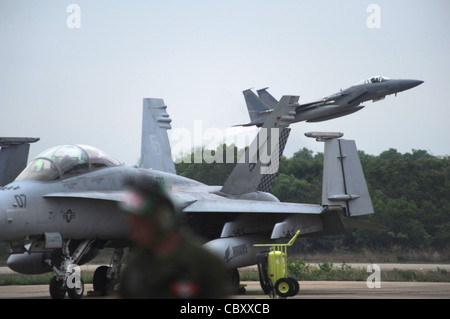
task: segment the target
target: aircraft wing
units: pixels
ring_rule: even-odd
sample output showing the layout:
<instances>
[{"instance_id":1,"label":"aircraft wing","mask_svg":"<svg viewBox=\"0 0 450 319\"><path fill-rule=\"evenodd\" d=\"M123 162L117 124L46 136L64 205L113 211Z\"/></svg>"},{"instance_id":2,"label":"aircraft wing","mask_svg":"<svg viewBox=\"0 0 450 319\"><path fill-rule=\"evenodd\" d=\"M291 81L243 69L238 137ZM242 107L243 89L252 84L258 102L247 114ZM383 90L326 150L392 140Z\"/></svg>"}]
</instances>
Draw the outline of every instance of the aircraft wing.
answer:
<instances>
[{"instance_id":1,"label":"aircraft wing","mask_svg":"<svg viewBox=\"0 0 450 319\"><path fill-rule=\"evenodd\" d=\"M187 212L230 213L267 213L290 214L294 213L313 214L320 214L325 210L323 206L319 205L264 201L228 199L224 200L210 199L203 199L195 201L184 209L183 212ZM122 191L87 191L85 192L69 192L51 193L43 196L46 198L75 198L99 200L115 201L118 202L122 199Z\"/></svg>"},{"instance_id":2,"label":"aircraft wing","mask_svg":"<svg viewBox=\"0 0 450 319\"><path fill-rule=\"evenodd\" d=\"M326 208L320 205L277 202L246 200L227 200L219 201L215 199L211 200L197 200L182 211L187 212L229 213L269 213L280 214L284 213L291 214L321 214Z\"/></svg>"},{"instance_id":3,"label":"aircraft wing","mask_svg":"<svg viewBox=\"0 0 450 319\"><path fill-rule=\"evenodd\" d=\"M361 99L367 94L369 93L365 90L361 90L355 93L353 98L349 101L347 102L350 104L359 99Z\"/></svg>"},{"instance_id":4,"label":"aircraft wing","mask_svg":"<svg viewBox=\"0 0 450 319\"><path fill-rule=\"evenodd\" d=\"M318 101L308 102L310 103L301 104L296 108L296 112L303 110L303 109L315 106L319 106L324 104L324 101L322 100L316 100Z\"/></svg>"},{"instance_id":5,"label":"aircraft wing","mask_svg":"<svg viewBox=\"0 0 450 319\"><path fill-rule=\"evenodd\" d=\"M244 234L269 233L272 239L282 238L291 236L301 229L302 235L313 234L324 232L330 234L334 234L332 229L326 228L327 223L323 222L324 218L328 217L327 207L319 205L276 202L231 199L215 200L204 199L196 201L184 209L183 213L187 215L187 220L195 221L195 224L213 238L218 236L221 238L240 236ZM342 233L342 229L339 229L337 233Z\"/></svg>"},{"instance_id":6,"label":"aircraft wing","mask_svg":"<svg viewBox=\"0 0 450 319\"><path fill-rule=\"evenodd\" d=\"M194 227L201 227L201 233L213 232L214 236L226 237L235 236L239 233L249 234L264 231L271 232L271 239L282 238L293 234L300 228L303 235L324 230L322 224L322 220L326 214L327 207L318 205L263 201L220 198L215 197L214 199L202 199L191 202L186 202L182 205L176 205L183 213L188 216L188 220L195 220ZM84 192L63 192L46 194L43 198L54 199L82 199L115 202L122 201L122 191L86 191Z\"/></svg>"},{"instance_id":7,"label":"aircraft wing","mask_svg":"<svg viewBox=\"0 0 450 319\"><path fill-rule=\"evenodd\" d=\"M313 108L323 106L329 104L339 104L339 102L338 102L342 97L347 96L351 93L345 91L344 91L325 97L322 99L307 103L304 104L300 104L296 109L296 113L297 112L301 111L307 108ZM359 94L363 95L365 93L363 92ZM359 97L358 95L355 99Z\"/></svg>"}]
</instances>

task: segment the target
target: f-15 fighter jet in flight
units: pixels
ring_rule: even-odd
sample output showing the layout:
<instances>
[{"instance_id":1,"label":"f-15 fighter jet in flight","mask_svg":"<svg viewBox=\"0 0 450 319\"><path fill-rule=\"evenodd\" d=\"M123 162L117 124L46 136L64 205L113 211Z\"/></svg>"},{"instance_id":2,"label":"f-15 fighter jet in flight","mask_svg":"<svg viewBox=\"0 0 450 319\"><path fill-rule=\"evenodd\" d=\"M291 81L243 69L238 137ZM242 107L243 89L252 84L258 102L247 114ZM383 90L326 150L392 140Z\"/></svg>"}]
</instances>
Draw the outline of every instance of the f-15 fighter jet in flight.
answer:
<instances>
[{"instance_id":1,"label":"f-15 fighter jet in flight","mask_svg":"<svg viewBox=\"0 0 450 319\"><path fill-rule=\"evenodd\" d=\"M300 104L296 109L294 123L303 121L312 122L318 122L336 118L351 114L360 110L365 107L361 103L371 100L374 102L384 99L386 95L395 94L416 87L424 82L420 80L406 79L391 79L381 76L372 76L346 89L319 100L304 104ZM257 91L258 97L253 91L249 89L243 92L246 102L251 122L246 124L242 124L237 126L261 126L277 104L279 102L265 88Z\"/></svg>"}]
</instances>

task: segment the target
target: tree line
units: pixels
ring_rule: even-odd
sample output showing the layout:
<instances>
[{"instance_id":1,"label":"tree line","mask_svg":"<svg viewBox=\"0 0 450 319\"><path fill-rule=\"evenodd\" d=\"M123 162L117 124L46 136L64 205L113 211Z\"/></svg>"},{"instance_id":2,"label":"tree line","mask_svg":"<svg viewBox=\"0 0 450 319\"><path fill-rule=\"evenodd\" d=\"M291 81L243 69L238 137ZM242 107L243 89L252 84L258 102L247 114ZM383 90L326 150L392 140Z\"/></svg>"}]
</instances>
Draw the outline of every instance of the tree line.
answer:
<instances>
[{"instance_id":1,"label":"tree line","mask_svg":"<svg viewBox=\"0 0 450 319\"><path fill-rule=\"evenodd\" d=\"M414 150L410 153L401 154L395 149L390 149L376 156L359 151L359 155L370 193L375 213L358 218L387 226L390 230L382 232L350 228L346 235L302 239L302 250L307 252L320 251L326 252L345 249L374 249L378 250L397 249L432 250L444 251L449 248L450 236L450 157L436 157L423 150ZM289 158L283 156L271 192L282 201L317 204L321 202L322 185L323 153L314 154L308 148L302 148ZM236 164L230 163L194 163L186 159L176 164L177 174L194 179L209 185L222 185ZM234 145L230 146L222 145L222 152L234 151L236 162L244 150L238 150Z\"/></svg>"}]
</instances>

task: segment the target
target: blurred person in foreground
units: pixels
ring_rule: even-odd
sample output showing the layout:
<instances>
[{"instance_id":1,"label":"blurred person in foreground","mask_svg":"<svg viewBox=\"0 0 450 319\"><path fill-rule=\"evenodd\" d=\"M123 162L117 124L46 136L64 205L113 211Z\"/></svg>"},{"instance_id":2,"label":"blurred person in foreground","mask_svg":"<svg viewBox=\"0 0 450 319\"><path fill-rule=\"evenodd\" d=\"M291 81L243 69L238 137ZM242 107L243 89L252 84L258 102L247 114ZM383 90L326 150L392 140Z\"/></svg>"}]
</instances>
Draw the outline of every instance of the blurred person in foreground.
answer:
<instances>
[{"instance_id":1,"label":"blurred person in foreground","mask_svg":"<svg viewBox=\"0 0 450 319\"><path fill-rule=\"evenodd\" d=\"M130 238L136 246L131 248L125 268L121 275L119 290L119 297L126 298L160 298L164 299L177 298L223 298L227 296L230 290L227 284L224 266L218 258L181 232L175 218L175 208L162 186L146 176L139 176L126 185L124 198L120 206L124 212L125 218L129 227Z\"/></svg>"}]
</instances>

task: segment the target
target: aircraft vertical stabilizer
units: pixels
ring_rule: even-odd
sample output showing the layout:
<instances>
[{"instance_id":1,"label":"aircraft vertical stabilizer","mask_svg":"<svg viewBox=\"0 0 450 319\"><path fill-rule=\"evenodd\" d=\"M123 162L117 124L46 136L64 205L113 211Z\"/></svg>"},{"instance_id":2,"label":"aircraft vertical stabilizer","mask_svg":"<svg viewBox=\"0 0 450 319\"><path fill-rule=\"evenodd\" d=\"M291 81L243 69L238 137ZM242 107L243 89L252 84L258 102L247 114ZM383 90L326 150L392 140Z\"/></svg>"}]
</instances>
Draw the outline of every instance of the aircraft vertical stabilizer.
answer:
<instances>
[{"instance_id":1,"label":"aircraft vertical stabilizer","mask_svg":"<svg viewBox=\"0 0 450 319\"><path fill-rule=\"evenodd\" d=\"M171 120L166 110L167 107L164 103L163 99L151 98L144 98L143 103L142 136L141 141L141 157L139 166L143 168L150 168L170 173L176 173L175 166L172 159L170 145L167 133L167 129L171 129Z\"/></svg>"},{"instance_id":2,"label":"aircraft vertical stabilizer","mask_svg":"<svg viewBox=\"0 0 450 319\"><path fill-rule=\"evenodd\" d=\"M14 180L21 172L26 166L28 158L29 148L30 147L29 143L37 142L40 138L6 138L0 137L0 186L8 184Z\"/></svg>"},{"instance_id":3,"label":"aircraft vertical stabilizer","mask_svg":"<svg viewBox=\"0 0 450 319\"><path fill-rule=\"evenodd\" d=\"M251 122L262 122L267 118L267 114L272 110L251 90L250 89L243 91L243 92Z\"/></svg>"},{"instance_id":4,"label":"aircraft vertical stabilizer","mask_svg":"<svg viewBox=\"0 0 450 319\"><path fill-rule=\"evenodd\" d=\"M283 96L275 109L271 112L258 134L225 182L221 191L226 194L233 195L241 195L259 190L266 191L270 190L274 175L278 170L279 160L281 156L290 131L288 127L294 119L295 109L298 105L299 96Z\"/></svg>"},{"instance_id":5,"label":"aircraft vertical stabilizer","mask_svg":"<svg viewBox=\"0 0 450 319\"><path fill-rule=\"evenodd\" d=\"M258 95L261 100L268 106L271 108L275 108L278 102L267 90L269 88L262 88L264 89L257 90Z\"/></svg>"},{"instance_id":6,"label":"aircraft vertical stabilizer","mask_svg":"<svg viewBox=\"0 0 450 319\"><path fill-rule=\"evenodd\" d=\"M374 212L363 171L357 151L355 141L351 140L339 139L332 137L317 139L325 142L323 173L322 205L329 206L338 205L344 207L346 216L356 216L370 214ZM306 133L307 136L312 133Z\"/></svg>"}]
</instances>

